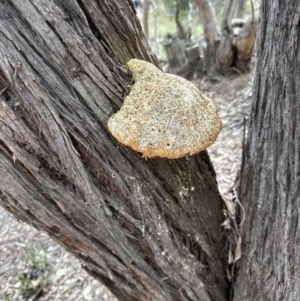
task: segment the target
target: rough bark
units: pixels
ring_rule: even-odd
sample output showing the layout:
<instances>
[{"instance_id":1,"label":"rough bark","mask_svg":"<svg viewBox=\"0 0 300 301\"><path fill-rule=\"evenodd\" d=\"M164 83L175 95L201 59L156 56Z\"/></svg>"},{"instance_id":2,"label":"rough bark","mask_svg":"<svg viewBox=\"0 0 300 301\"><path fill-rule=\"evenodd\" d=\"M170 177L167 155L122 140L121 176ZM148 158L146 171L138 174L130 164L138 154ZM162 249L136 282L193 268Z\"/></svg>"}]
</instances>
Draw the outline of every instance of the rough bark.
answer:
<instances>
[{"instance_id":1,"label":"rough bark","mask_svg":"<svg viewBox=\"0 0 300 301\"><path fill-rule=\"evenodd\" d=\"M299 0L268 0L261 2L259 39L258 44L257 65L254 88L254 100L250 119L249 132L245 147L241 174L240 197L246 213L245 222L242 228L243 240L243 256L238 265L238 272L234 300L238 301L279 300L291 301L300 300L300 289L299 285L300 269L299 257L300 251L300 212L300 188L299 184L300 166L300 107L299 103L300 87L300 20Z\"/></svg>"},{"instance_id":2,"label":"rough bark","mask_svg":"<svg viewBox=\"0 0 300 301\"><path fill-rule=\"evenodd\" d=\"M227 300L227 283L225 279L224 259L226 255L220 225L222 221L222 202L218 192L213 168L206 152L178 160L154 159L144 160L139 154L117 142L107 131L107 119L120 107L132 80L123 64L134 57L157 63L152 55L135 14L135 10L131 0L102 1L82 0L7 0L0 3L0 203L18 218L46 232L82 261L87 271L106 284L120 300Z\"/></svg>"}]
</instances>

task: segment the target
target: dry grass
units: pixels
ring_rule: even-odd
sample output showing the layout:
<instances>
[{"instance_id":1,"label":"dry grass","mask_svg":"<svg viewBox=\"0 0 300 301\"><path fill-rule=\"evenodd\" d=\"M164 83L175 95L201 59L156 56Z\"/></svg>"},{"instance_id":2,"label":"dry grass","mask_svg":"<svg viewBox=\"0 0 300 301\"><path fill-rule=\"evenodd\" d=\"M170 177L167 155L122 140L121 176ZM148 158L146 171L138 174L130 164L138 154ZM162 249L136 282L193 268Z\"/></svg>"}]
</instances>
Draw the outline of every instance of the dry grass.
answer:
<instances>
[{"instance_id":1,"label":"dry grass","mask_svg":"<svg viewBox=\"0 0 300 301\"><path fill-rule=\"evenodd\" d=\"M58 300L96 300L111 301L116 300L107 289L91 277L81 268L80 263L58 245L48 238L46 234L37 231L31 227L14 219L12 215L0 208L0 300L39 300L43 301ZM224 79L218 84L212 85L204 82L196 81L201 90L215 102L219 108L219 112L223 122L223 129L217 141L208 149L217 173L220 191L224 194L233 183L239 166L243 133L243 126L244 116L248 116L250 108L252 75L247 74L234 79ZM31 294L27 297L28 289Z\"/></svg>"}]
</instances>

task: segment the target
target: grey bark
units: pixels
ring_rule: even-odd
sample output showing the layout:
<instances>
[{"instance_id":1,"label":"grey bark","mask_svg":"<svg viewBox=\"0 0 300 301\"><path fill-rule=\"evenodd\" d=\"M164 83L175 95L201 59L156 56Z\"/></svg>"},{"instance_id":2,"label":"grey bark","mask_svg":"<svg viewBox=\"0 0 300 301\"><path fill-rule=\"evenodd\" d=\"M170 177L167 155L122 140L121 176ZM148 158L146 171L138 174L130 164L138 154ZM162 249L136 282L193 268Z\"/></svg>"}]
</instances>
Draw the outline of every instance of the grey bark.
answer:
<instances>
[{"instance_id":1,"label":"grey bark","mask_svg":"<svg viewBox=\"0 0 300 301\"><path fill-rule=\"evenodd\" d=\"M143 28L145 36L148 41L149 37L149 0L144 0L143 3Z\"/></svg>"},{"instance_id":2,"label":"grey bark","mask_svg":"<svg viewBox=\"0 0 300 301\"><path fill-rule=\"evenodd\" d=\"M243 256L238 265L238 272L234 300L238 301L279 300L291 301L300 300L300 289L299 285L300 269L299 259L300 249L300 211L300 107L299 103L300 87L300 28L299 24L300 16L299 1L285 0L268 0L261 2L257 63L254 87L254 101L251 113L248 137L246 142L241 173L240 197L246 213L245 222L242 228L243 240Z\"/></svg>"},{"instance_id":3,"label":"grey bark","mask_svg":"<svg viewBox=\"0 0 300 301\"><path fill-rule=\"evenodd\" d=\"M227 300L227 283L225 279L225 240L221 233L222 213L222 201L218 192L214 171L206 151L194 156L178 160L154 159L144 160L139 154L117 142L107 130L107 120L120 106L133 81L124 64L133 57L157 63L149 48L135 13L132 1L117 0L112 4L110 0L95 1L91 0L7 0L0 3L0 204L20 219L46 232L82 261L86 270L107 285L120 300Z\"/></svg>"},{"instance_id":4,"label":"grey bark","mask_svg":"<svg viewBox=\"0 0 300 301\"><path fill-rule=\"evenodd\" d=\"M215 66L216 44L216 40L219 33L216 22L214 9L209 0L193 0L195 4L198 8L200 16L203 26L204 30L204 34L207 45L204 55L204 61L205 67L209 72Z\"/></svg>"},{"instance_id":5,"label":"grey bark","mask_svg":"<svg viewBox=\"0 0 300 301\"><path fill-rule=\"evenodd\" d=\"M237 18L243 18L244 10L244 8L245 0L238 0L237 14Z\"/></svg>"},{"instance_id":6,"label":"grey bark","mask_svg":"<svg viewBox=\"0 0 300 301\"><path fill-rule=\"evenodd\" d=\"M176 74L176 71L180 69L186 62L187 60L184 51L184 46L183 41L180 41L177 36L176 36L169 35L165 37L164 42L164 47L169 64L170 70L172 73Z\"/></svg>"},{"instance_id":7,"label":"grey bark","mask_svg":"<svg viewBox=\"0 0 300 301\"><path fill-rule=\"evenodd\" d=\"M221 29L226 28L230 29L231 27L231 21L233 17L235 9L237 4L237 0L226 0L224 6L222 18Z\"/></svg>"},{"instance_id":8,"label":"grey bark","mask_svg":"<svg viewBox=\"0 0 300 301\"><path fill-rule=\"evenodd\" d=\"M187 38L186 35L184 28L180 20L180 14L181 10L182 0L177 0L176 4L176 8L175 19L177 31L177 35L180 40L185 40Z\"/></svg>"}]
</instances>

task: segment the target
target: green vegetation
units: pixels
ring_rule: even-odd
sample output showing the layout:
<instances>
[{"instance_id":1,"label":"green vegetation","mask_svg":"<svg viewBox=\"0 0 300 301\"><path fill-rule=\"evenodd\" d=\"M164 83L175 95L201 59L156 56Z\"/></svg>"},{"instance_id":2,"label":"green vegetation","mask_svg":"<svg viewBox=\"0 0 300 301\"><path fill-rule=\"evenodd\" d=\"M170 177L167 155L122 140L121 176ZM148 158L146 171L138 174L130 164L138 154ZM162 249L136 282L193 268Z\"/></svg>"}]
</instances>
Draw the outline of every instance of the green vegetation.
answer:
<instances>
[{"instance_id":1,"label":"green vegetation","mask_svg":"<svg viewBox=\"0 0 300 301\"><path fill-rule=\"evenodd\" d=\"M44 281L39 281L38 283L34 283L31 278L27 275L29 274L21 273L23 274L18 274L17 276L21 283L21 285L20 289L23 296L27 298L35 294L39 291L42 292L42 290L44 286Z\"/></svg>"},{"instance_id":2,"label":"green vegetation","mask_svg":"<svg viewBox=\"0 0 300 301\"><path fill-rule=\"evenodd\" d=\"M32 249L28 249L26 252L28 258L31 264L31 268L34 270L36 270L42 273L44 273L48 265L48 259L46 253L46 252L43 248L40 253L40 255L36 255L34 251Z\"/></svg>"},{"instance_id":3,"label":"green vegetation","mask_svg":"<svg viewBox=\"0 0 300 301\"><path fill-rule=\"evenodd\" d=\"M23 297L28 298L36 294L42 294L44 288L46 284L46 271L48 264L48 259L46 253L44 249L40 250L38 255L33 249L28 249L26 252L29 262L29 266L28 271L19 273L16 275L18 280L20 284L18 287L14 287L14 289L19 289Z\"/></svg>"}]
</instances>

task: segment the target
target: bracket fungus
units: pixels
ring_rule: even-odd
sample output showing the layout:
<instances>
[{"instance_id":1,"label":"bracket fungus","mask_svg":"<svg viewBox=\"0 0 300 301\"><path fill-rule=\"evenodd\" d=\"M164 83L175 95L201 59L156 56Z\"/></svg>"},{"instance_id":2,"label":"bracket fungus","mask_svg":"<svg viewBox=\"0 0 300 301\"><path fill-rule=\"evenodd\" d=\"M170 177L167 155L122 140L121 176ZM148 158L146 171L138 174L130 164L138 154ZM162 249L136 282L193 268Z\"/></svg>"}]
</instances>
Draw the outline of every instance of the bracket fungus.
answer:
<instances>
[{"instance_id":1,"label":"bracket fungus","mask_svg":"<svg viewBox=\"0 0 300 301\"><path fill-rule=\"evenodd\" d=\"M152 64L141 60L131 59L127 64L135 82L129 94L125 99L121 109L108 120L108 128L112 135L120 142L143 154L143 157L153 157L158 156L173 159L195 154L209 147L216 139L222 127L222 123L217 113L217 109L214 103L200 92L193 84L182 78L171 74L164 73Z\"/></svg>"}]
</instances>

